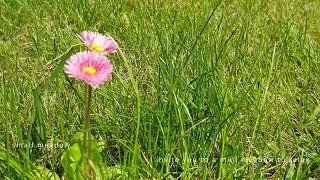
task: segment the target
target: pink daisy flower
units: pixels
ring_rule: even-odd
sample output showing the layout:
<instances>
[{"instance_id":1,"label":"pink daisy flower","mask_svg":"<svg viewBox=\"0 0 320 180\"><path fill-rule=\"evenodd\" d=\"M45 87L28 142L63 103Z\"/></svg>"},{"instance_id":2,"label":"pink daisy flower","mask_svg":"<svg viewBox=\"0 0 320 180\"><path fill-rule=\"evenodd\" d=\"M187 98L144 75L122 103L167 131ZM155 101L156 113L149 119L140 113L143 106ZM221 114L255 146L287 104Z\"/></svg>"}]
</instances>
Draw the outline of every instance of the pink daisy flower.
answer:
<instances>
[{"instance_id":1,"label":"pink daisy flower","mask_svg":"<svg viewBox=\"0 0 320 180\"><path fill-rule=\"evenodd\" d=\"M72 77L76 79L81 80L88 84L94 89L98 87L100 85L106 82L110 79L112 71L113 71L113 67L110 61L108 58L95 52L86 51L84 52L80 52L70 57L65 66L65 73L70 77Z\"/></svg>"},{"instance_id":2,"label":"pink daisy flower","mask_svg":"<svg viewBox=\"0 0 320 180\"><path fill-rule=\"evenodd\" d=\"M116 52L118 48L118 44L110 37L105 36L95 32L93 32L84 31L80 33L80 37L81 39L90 50L93 51L97 52L103 55Z\"/></svg>"}]
</instances>

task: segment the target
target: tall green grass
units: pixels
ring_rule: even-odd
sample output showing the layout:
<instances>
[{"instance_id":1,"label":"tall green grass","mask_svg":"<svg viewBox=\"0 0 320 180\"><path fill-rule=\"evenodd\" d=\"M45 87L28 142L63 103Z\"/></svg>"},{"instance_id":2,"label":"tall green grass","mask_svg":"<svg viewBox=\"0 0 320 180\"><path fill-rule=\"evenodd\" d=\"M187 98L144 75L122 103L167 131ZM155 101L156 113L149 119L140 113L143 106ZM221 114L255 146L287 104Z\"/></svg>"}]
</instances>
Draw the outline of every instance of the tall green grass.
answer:
<instances>
[{"instance_id":1,"label":"tall green grass","mask_svg":"<svg viewBox=\"0 0 320 180\"><path fill-rule=\"evenodd\" d=\"M189 0L149 1L84 0L78 1L0 0L0 94L0 132L0 179L33 179L34 165L46 167L61 176L63 172L60 159L65 148L39 148L35 145L53 143L68 144L73 134L83 128L83 83L65 77L61 69L71 47L74 52L86 49L80 43L77 34L85 29L110 34L122 48L117 54L110 55L115 71L110 83L98 89L94 94L92 108L92 132L96 139L106 142L103 153L105 166L120 165L127 176L122 178L139 179L276 179L316 179L320 177L320 133L319 116L320 68L319 63L320 5L319 1L264 1ZM16 147L17 143L35 143L34 147Z\"/></svg>"}]
</instances>

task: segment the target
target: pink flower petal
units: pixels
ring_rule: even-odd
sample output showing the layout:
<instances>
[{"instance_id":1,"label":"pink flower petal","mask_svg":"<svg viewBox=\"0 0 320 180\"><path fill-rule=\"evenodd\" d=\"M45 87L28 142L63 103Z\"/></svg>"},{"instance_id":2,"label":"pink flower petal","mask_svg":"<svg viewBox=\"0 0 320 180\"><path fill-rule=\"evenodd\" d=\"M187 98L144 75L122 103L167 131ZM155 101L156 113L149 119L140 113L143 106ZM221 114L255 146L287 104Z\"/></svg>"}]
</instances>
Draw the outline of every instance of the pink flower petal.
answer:
<instances>
[{"instance_id":1,"label":"pink flower petal","mask_svg":"<svg viewBox=\"0 0 320 180\"><path fill-rule=\"evenodd\" d=\"M96 32L94 32L84 31L80 33L80 37L81 39L88 48L92 51L94 51L104 55L116 52L118 48L118 44L110 37L105 36Z\"/></svg>"},{"instance_id":2,"label":"pink flower petal","mask_svg":"<svg viewBox=\"0 0 320 180\"><path fill-rule=\"evenodd\" d=\"M93 87L94 89L108 81L110 78L113 70L113 66L108 58L95 52L86 51L84 52L80 52L70 57L65 66L65 73L70 77L72 77L76 79L81 80ZM88 68L92 70L92 72L87 72Z\"/></svg>"}]
</instances>

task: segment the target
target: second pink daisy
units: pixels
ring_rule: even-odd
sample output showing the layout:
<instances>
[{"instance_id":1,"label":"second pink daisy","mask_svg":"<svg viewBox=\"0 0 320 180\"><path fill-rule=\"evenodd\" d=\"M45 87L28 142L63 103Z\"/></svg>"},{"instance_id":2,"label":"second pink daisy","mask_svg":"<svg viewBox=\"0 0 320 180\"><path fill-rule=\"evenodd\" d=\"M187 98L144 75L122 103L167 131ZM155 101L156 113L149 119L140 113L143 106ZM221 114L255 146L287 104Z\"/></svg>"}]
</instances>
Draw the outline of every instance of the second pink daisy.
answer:
<instances>
[{"instance_id":1,"label":"second pink daisy","mask_svg":"<svg viewBox=\"0 0 320 180\"><path fill-rule=\"evenodd\" d=\"M101 34L94 32L93 32L84 31L80 33L80 38L91 51L94 51L103 55L116 52L118 48L118 44L110 37L105 36Z\"/></svg>"}]
</instances>

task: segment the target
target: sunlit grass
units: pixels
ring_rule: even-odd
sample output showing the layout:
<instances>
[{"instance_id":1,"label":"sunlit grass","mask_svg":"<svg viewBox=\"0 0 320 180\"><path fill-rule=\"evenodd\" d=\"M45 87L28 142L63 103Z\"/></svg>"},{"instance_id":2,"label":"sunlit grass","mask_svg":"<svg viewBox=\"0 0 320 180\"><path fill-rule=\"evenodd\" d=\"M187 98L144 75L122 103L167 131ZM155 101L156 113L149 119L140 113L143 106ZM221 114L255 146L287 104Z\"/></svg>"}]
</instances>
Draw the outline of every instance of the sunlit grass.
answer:
<instances>
[{"instance_id":1,"label":"sunlit grass","mask_svg":"<svg viewBox=\"0 0 320 180\"><path fill-rule=\"evenodd\" d=\"M98 89L94 95L92 107L92 132L97 140L103 140L106 144L103 154L105 166L121 165L132 179L142 178L167 179L171 178L194 179L236 179L271 178L304 179L312 177L316 179L320 177L320 135L319 116L320 68L319 64L320 6L319 1L252 1L248 0L236 1L195 0L181 1L114 1L91 0L75 1L59 0L55 2L34 0L28 1L0 0L0 90L1 94L0 113L0 179L21 179L28 178L33 165L44 166L62 176L63 170L60 161L64 148L40 148L35 147L17 148L15 144L32 142L36 144L69 143L73 134L82 129L83 115L83 84L67 77L62 73L51 82L50 78L71 46L81 43L76 35L85 29L110 34L118 43L123 51L109 56L113 63L115 71L109 84ZM250 161L250 158L268 158L274 162ZM76 46L74 50L85 50L84 46Z\"/></svg>"}]
</instances>

